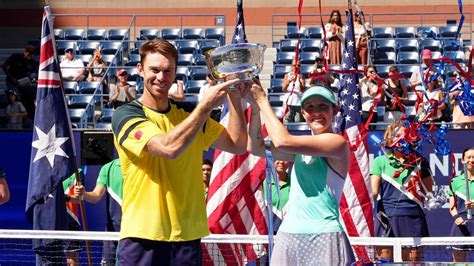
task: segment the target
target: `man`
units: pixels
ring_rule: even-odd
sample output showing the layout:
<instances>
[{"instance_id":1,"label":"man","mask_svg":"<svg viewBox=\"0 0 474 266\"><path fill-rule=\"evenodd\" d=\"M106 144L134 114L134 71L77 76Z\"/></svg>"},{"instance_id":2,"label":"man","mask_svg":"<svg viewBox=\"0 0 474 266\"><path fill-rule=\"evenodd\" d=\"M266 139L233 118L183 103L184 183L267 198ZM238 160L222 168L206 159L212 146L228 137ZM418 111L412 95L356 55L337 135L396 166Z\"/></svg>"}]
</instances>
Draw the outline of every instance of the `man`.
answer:
<instances>
[{"instance_id":1,"label":"man","mask_svg":"<svg viewBox=\"0 0 474 266\"><path fill-rule=\"evenodd\" d=\"M6 178L6 174L4 170L1 167L0 169L0 205L1 205L9 201L10 195L8 185Z\"/></svg>"},{"instance_id":2,"label":"man","mask_svg":"<svg viewBox=\"0 0 474 266\"><path fill-rule=\"evenodd\" d=\"M208 159L204 159L202 165L202 175L204 187L206 197L207 199L207 193L209 185L211 175L212 171L213 163Z\"/></svg>"},{"instance_id":3,"label":"man","mask_svg":"<svg viewBox=\"0 0 474 266\"><path fill-rule=\"evenodd\" d=\"M106 212L107 218L106 231L113 232L119 232L120 228L122 212L121 208L122 202L122 172L119 159L115 159L101 167L95 188L90 192L84 192L84 186L80 185L75 187L75 196L79 197L83 195L85 201L95 204L99 202L107 192L106 199ZM118 242L116 241L106 241L103 245L103 252L102 265L115 265L115 260L116 250Z\"/></svg>"},{"instance_id":4,"label":"man","mask_svg":"<svg viewBox=\"0 0 474 266\"><path fill-rule=\"evenodd\" d=\"M314 68L312 74L319 74L316 76L311 78L309 86L313 86L317 85L322 86L326 86L327 88L331 88L331 84L333 83L335 79L334 78L330 73L326 73L326 71L324 67L323 58L318 56L315 60Z\"/></svg>"},{"instance_id":5,"label":"man","mask_svg":"<svg viewBox=\"0 0 474 266\"><path fill-rule=\"evenodd\" d=\"M127 80L128 76L128 72L124 69L120 69L117 73L118 80L117 84L110 84L110 101L114 109L119 107L126 103L131 101L135 99L137 94L135 86L130 85Z\"/></svg>"},{"instance_id":6,"label":"man","mask_svg":"<svg viewBox=\"0 0 474 266\"><path fill-rule=\"evenodd\" d=\"M86 70L85 70L83 61L81 59L75 58L75 52L73 48L69 47L65 49L65 58L60 64L61 69L61 73L63 80L70 81L77 81L79 82L85 80L86 76Z\"/></svg>"},{"instance_id":7,"label":"man","mask_svg":"<svg viewBox=\"0 0 474 266\"><path fill-rule=\"evenodd\" d=\"M210 147L234 153L242 153L246 151L247 135L239 90L228 91L229 86L238 84L239 79L229 80L210 88L204 98L190 114L178 108L168 100L168 91L176 78L177 52L175 47L165 40L160 39L146 42L140 49L141 61L137 67L144 81L144 94L137 100L126 104L115 111L112 120L114 140L120 159L123 175L123 191L122 220L119 245L118 258L120 265L196 264L200 265L202 261L200 238L208 234L208 229L201 173L202 153ZM228 130L209 117L211 110L223 102L229 93L229 121Z\"/></svg>"}]
</instances>

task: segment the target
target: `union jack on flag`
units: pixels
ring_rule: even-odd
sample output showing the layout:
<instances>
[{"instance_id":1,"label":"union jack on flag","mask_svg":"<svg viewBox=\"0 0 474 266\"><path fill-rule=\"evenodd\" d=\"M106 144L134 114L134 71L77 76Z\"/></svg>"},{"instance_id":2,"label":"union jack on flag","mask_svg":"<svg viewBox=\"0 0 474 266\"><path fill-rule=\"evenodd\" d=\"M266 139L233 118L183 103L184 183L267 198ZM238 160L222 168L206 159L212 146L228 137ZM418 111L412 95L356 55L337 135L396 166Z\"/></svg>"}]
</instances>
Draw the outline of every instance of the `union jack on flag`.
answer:
<instances>
[{"instance_id":1,"label":"union jack on flag","mask_svg":"<svg viewBox=\"0 0 474 266\"><path fill-rule=\"evenodd\" d=\"M357 73L342 74L341 85L338 96L338 103L341 109L337 115L335 123L337 132L345 137L351 148L351 156L349 170L345 183L339 209L341 214L341 218L345 227L346 231L349 236L363 236L368 237L374 235L372 208L372 201L369 171L368 147L363 137L364 127L361 118L361 100ZM352 10L346 11L345 42L343 51L342 70L357 70L357 65L355 57L355 41L352 14ZM363 246L354 246L355 252L359 260L365 262L370 261L367 252Z\"/></svg>"}]
</instances>

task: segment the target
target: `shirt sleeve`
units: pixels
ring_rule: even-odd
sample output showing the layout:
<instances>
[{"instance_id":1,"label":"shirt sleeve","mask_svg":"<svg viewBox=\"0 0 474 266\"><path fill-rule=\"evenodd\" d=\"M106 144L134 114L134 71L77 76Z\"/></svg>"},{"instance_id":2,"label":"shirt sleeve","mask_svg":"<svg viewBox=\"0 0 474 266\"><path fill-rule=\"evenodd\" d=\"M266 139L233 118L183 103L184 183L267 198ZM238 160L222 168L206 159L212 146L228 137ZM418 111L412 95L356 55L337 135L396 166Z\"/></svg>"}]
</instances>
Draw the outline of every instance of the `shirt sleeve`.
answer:
<instances>
[{"instance_id":1,"label":"shirt sleeve","mask_svg":"<svg viewBox=\"0 0 474 266\"><path fill-rule=\"evenodd\" d=\"M205 124L203 129L204 135L204 149L207 151L209 148L217 139L222 133L224 129L223 125L222 125L214 120L215 119L208 118L207 122Z\"/></svg>"},{"instance_id":2,"label":"shirt sleeve","mask_svg":"<svg viewBox=\"0 0 474 266\"><path fill-rule=\"evenodd\" d=\"M453 182L454 178L453 178L450 183L449 190L448 188L447 193L449 197L453 197L454 196L454 192L453 189L454 191L453 185L454 187Z\"/></svg>"},{"instance_id":3,"label":"shirt sleeve","mask_svg":"<svg viewBox=\"0 0 474 266\"><path fill-rule=\"evenodd\" d=\"M107 163L101 168L96 182L97 185L101 185L105 187L107 187L107 177L110 170L111 164L112 163Z\"/></svg>"},{"instance_id":4,"label":"shirt sleeve","mask_svg":"<svg viewBox=\"0 0 474 266\"><path fill-rule=\"evenodd\" d=\"M381 176L383 172L382 165L383 161L383 157L380 156L375 159L373 165L372 163L372 168L370 172L371 175Z\"/></svg>"}]
</instances>

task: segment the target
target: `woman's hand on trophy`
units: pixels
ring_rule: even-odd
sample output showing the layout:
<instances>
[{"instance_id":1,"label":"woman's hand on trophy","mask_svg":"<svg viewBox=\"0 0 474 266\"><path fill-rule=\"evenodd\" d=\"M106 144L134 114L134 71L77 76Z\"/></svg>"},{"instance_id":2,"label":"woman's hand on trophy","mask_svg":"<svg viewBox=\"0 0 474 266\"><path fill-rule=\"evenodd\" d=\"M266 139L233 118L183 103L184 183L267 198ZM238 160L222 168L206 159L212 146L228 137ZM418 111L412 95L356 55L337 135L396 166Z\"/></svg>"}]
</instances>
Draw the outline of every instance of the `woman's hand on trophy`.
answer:
<instances>
[{"instance_id":1,"label":"woman's hand on trophy","mask_svg":"<svg viewBox=\"0 0 474 266\"><path fill-rule=\"evenodd\" d=\"M249 96L245 98L252 98L255 102L256 104L261 101L263 100L267 100L267 94L266 92L261 85L259 81L260 80L254 79L254 83L252 85L250 89Z\"/></svg>"}]
</instances>

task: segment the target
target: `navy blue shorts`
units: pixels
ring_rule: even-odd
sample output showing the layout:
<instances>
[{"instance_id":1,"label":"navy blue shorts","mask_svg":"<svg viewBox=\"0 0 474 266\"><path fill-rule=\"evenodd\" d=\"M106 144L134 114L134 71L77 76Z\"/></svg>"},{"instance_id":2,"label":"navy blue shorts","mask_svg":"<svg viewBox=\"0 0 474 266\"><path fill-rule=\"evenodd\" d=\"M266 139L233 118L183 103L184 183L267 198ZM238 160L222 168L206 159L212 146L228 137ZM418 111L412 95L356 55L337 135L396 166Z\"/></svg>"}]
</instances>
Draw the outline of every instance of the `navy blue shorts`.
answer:
<instances>
[{"instance_id":1,"label":"navy blue shorts","mask_svg":"<svg viewBox=\"0 0 474 266\"><path fill-rule=\"evenodd\" d=\"M453 224L450 235L456 237L469 237L473 236L474 228L474 221L472 220L467 220L466 216L464 214L463 216L465 222L466 220L465 224L460 225L456 225L453 221ZM474 246L472 245L461 245L459 246L452 246L451 248L455 250L467 251L471 251L474 250Z\"/></svg>"},{"instance_id":2,"label":"navy blue shorts","mask_svg":"<svg viewBox=\"0 0 474 266\"><path fill-rule=\"evenodd\" d=\"M381 237L428 237L429 235L428 227L424 216L394 216L389 218L389 224L388 228L382 227L380 221L377 219L375 219L375 228L376 236Z\"/></svg>"},{"instance_id":3,"label":"navy blue shorts","mask_svg":"<svg viewBox=\"0 0 474 266\"><path fill-rule=\"evenodd\" d=\"M166 242L135 238L126 238L119 241L118 252L118 265L198 265L202 265L201 239L191 241L179 242Z\"/></svg>"}]
</instances>

